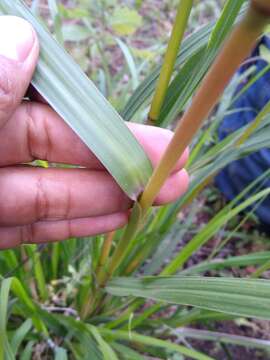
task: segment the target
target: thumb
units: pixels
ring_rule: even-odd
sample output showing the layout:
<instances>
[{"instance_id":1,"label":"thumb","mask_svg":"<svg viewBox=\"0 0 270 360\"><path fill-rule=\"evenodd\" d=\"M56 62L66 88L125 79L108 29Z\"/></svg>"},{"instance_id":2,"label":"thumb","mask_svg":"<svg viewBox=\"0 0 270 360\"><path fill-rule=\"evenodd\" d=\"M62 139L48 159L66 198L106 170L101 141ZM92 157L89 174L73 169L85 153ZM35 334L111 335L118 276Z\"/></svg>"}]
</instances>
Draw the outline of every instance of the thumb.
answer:
<instances>
[{"instance_id":1,"label":"thumb","mask_svg":"<svg viewBox=\"0 0 270 360\"><path fill-rule=\"evenodd\" d=\"M28 87L34 72L38 57L39 48L37 36L30 24L21 18L10 16L0 16L0 101L0 128L5 124L22 100Z\"/></svg>"}]
</instances>

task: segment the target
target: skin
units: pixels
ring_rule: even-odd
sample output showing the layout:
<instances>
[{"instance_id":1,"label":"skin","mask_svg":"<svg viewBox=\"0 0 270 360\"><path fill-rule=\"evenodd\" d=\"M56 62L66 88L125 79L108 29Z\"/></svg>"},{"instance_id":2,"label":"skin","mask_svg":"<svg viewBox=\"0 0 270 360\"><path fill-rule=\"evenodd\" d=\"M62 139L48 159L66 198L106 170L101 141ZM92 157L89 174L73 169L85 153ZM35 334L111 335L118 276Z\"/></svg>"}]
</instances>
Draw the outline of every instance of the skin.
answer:
<instances>
[{"instance_id":1,"label":"skin","mask_svg":"<svg viewBox=\"0 0 270 360\"><path fill-rule=\"evenodd\" d=\"M129 211L132 203L119 187L95 156L63 121L33 90L29 91L29 85L38 59L39 47L37 36L29 24L24 20L14 17L0 17L0 32L7 35L0 38L0 209L0 249L12 248L24 243L39 243L62 240L72 237L84 237L108 232L122 227L127 223ZM170 131L153 127L128 123L130 129L141 144L155 167L161 157L172 136ZM155 200L155 205L160 205L175 201L186 191L188 184L188 174L183 168L189 155L186 150ZM45 169L31 166L26 164L36 159L43 159L51 162L78 165L82 168L69 169L53 168ZM22 100L27 91L31 98L30 102Z\"/></svg>"}]
</instances>

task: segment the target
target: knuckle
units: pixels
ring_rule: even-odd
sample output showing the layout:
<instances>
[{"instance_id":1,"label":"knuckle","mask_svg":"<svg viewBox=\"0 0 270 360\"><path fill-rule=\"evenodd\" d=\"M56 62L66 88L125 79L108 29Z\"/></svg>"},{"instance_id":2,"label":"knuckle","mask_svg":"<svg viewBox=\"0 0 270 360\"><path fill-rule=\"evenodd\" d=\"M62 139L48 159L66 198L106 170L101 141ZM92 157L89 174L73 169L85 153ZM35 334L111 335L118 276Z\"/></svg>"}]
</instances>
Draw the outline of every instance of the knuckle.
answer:
<instances>
[{"instance_id":1,"label":"knuckle","mask_svg":"<svg viewBox=\"0 0 270 360\"><path fill-rule=\"evenodd\" d=\"M66 239L71 238L74 236L75 232L73 230L73 224L72 220L68 219L67 221L66 219L66 233L65 237Z\"/></svg>"},{"instance_id":2,"label":"knuckle","mask_svg":"<svg viewBox=\"0 0 270 360\"><path fill-rule=\"evenodd\" d=\"M71 189L67 185L66 188L64 192L65 194L65 198L63 210L63 214L62 218L65 219L69 219L70 217L72 205L71 204Z\"/></svg>"},{"instance_id":3,"label":"knuckle","mask_svg":"<svg viewBox=\"0 0 270 360\"><path fill-rule=\"evenodd\" d=\"M25 110L27 121L27 141L29 154L36 159L42 159L46 160L50 158L50 156L52 145L50 139L49 129L46 120L45 116L39 116L43 114L39 112L38 113L36 104L30 103L25 103Z\"/></svg>"},{"instance_id":4,"label":"knuckle","mask_svg":"<svg viewBox=\"0 0 270 360\"><path fill-rule=\"evenodd\" d=\"M42 220L48 218L49 214L49 208L50 206L48 197L48 193L46 183L46 178L42 176L39 176L37 180L36 186L35 199L35 206L36 220Z\"/></svg>"},{"instance_id":5,"label":"knuckle","mask_svg":"<svg viewBox=\"0 0 270 360\"><path fill-rule=\"evenodd\" d=\"M35 221L46 220L62 220L69 219L71 215L72 204L71 191L70 187L63 182L59 183L54 180L51 181L50 177L47 177L43 171L42 171L38 178L37 177L35 196L34 200L35 212Z\"/></svg>"}]
</instances>

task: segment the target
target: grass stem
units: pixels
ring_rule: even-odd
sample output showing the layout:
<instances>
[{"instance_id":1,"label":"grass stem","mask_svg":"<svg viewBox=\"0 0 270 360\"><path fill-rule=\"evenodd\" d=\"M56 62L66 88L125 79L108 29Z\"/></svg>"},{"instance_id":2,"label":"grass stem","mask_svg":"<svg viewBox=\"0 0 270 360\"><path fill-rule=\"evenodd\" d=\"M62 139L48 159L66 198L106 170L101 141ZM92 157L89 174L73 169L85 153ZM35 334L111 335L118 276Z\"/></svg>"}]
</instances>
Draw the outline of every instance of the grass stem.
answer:
<instances>
[{"instance_id":1,"label":"grass stem","mask_svg":"<svg viewBox=\"0 0 270 360\"><path fill-rule=\"evenodd\" d=\"M99 263L98 263L96 272L97 278L98 283L102 283L103 280L102 280L106 274L106 268L107 262L110 252L113 241L115 235L115 231L108 233L105 237L102 247L101 254L99 259Z\"/></svg>"},{"instance_id":2,"label":"grass stem","mask_svg":"<svg viewBox=\"0 0 270 360\"><path fill-rule=\"evenodd\" d=\"M150 121L154 122L158 119L166 94L168 87L173 71L178 51L184 35L187 25L188 20L192 7L193 0L180 0L175 21L163 63L157 85L151 105L150 111L148 116Z\"/></svg>"}]
</instances>

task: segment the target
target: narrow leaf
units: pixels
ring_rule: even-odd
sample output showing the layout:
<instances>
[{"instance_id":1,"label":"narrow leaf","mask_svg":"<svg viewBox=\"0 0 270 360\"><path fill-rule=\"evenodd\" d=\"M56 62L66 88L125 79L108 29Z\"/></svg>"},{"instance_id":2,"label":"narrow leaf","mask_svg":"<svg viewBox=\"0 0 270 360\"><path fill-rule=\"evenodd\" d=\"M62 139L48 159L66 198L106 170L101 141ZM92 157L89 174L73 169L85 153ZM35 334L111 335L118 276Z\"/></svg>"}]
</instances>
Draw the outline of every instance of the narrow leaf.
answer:
<instances>
[{"instance_id":1,"label":"narrow leaf","mask_svg":"<svg viewBox=\"0 0 270 360\"><path fill-rule=\"evenodd\" d=\"M104 359L105 360L118 360L118 358L116 354L109 344L103 339L98 330L98 329L93 326L89 326L89 328L92 334L99 346L101 352L102 352Z\"/></svg>"},{"instance_id":2,"label":"narrow leaf","mask_svg":"<svg viewBox=\"0 0 270 360\"><path fill-rule=\"evenodd\" d=\"M226 344L242 346L252 348L256 348L265 350L270 351L270 340L265 340L248 337L217 332L204 330L200 330L188 328L183 328L171 331L181 337L187 338L204 340L218 342Z\"/></svg>"},{"instance_id":3,"label":"narrow leaf","mask_svg":"<svg viewBox=\"0 0 270 360\"><path fill-rule=\"evenodd\" d=\"M187 275L202 273L206 271L213 270L219 270L232 267L235 268L253 265L260 265L265 264L265 262L269 261L270 257L270 252L268 251L261 252L245 255L240 256L230 257L226 259L216 259L208 262L204 262L181 271L181 275Z\"/></svg>"},{"instance_id":4,"label":"narrow leaf","mask_svg":"<svg viewBox=\"0 0 270 360\"><path fill-rule=\"evenodd\" d=\"M102 335L107 336L114 339L128 341L132 343L144 344L146 345L168 349L168 350L180 353L192 359L203 360L213 360L213 358L207 356L201 353L194 350L181 345L175 344L171 342L162 340L154 337L141 335L134 332L130 332L118 330L118 331L109 330L104 328L100 328L99 330Z\"/></svg>"},{"instance_id":5,"label":"narrow leaf","mask_svg":"<svg viewBox=\"0 0 270 360\"><path fill-rule=\"evenodd\" d=\"M176 276L172 277L146 277L138 279L134 278L116 278L110 281L106 289L110 294L118 296L133 296L182 305L189 305L200 308L207 309L239 316L252 317L266 319L270 319L270 281L266 280L244 279L234 278L186 277L181 277Z\"/></svg>"},{"instance_id":6,"label":"narrow leaf","mask_svg":"<svg viewBox=\"0 0 270 360\"><path fill-rule=\"evenodd\" d=\"M15 332L12 338L11 342L11 346L15 355L17 355L18 350L21 344L28 333L31 330L32 326L32 321L31 319L27 319Z\"/></svg>"},{"instance_id":7,"label":"narrow leaf","mask_svg":"<svg viewBox=\"0 0 270 360\"><path fill-rule=\"evenodd\" d=\"M4 279L1 285L0 292L0 315L1 313L0 320L0 360L14 360L15 358L12 350L10 345L8 341L7 328L8 305L9 296L12 280L10 279Z\"/></svg>"}]
</instances>

